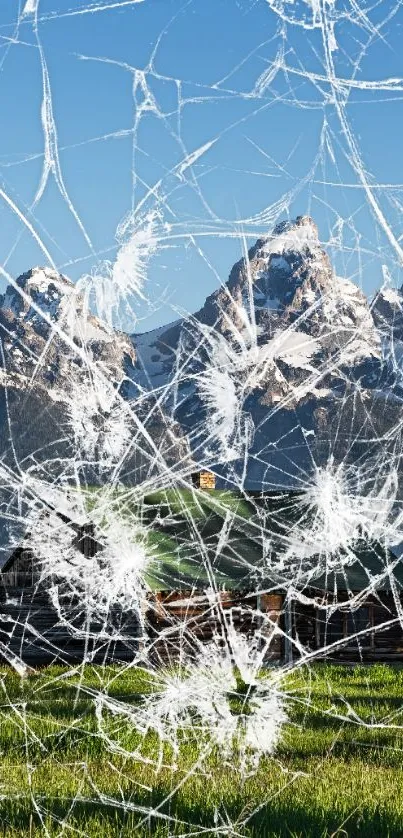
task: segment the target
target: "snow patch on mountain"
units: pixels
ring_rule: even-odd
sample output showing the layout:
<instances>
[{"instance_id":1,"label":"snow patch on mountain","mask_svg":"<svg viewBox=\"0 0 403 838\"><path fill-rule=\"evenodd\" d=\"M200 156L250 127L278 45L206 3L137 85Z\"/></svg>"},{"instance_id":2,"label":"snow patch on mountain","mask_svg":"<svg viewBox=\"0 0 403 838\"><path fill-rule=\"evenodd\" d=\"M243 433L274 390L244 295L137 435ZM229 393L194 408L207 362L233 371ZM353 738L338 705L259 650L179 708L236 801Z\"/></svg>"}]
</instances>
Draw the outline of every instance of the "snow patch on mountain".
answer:
<instances>
[{"instance_id":1,"label":"snow patch on mountain","mask_svg":"<svg viewBox=\"0 0 403 838\"><path fill-rule=\"evenodd\" d=\"M270 350L272 343L274 348L273 357L281 360L292 366L313 370L313 366L308 363L312 358L320 349L320 344L317 338L313 338L305 333L298 330L290 331L276 333L274 340L267 345L267 350Z\"/></svg>"},{"instance_id":2,"label":"snow patch on mountain","mask_svg":"<svg viewBox=\"0 0 403 838\"><path fill-rule=\"evenodd\" d=\"M262 245L261 252L266 256L292 251L300 251L306 248L316 247L320 247L318 239L318 228L311 218L307 216L298 216L295 221L285 221L276 226L272 235Z\"/></svg>"}]
</instances>

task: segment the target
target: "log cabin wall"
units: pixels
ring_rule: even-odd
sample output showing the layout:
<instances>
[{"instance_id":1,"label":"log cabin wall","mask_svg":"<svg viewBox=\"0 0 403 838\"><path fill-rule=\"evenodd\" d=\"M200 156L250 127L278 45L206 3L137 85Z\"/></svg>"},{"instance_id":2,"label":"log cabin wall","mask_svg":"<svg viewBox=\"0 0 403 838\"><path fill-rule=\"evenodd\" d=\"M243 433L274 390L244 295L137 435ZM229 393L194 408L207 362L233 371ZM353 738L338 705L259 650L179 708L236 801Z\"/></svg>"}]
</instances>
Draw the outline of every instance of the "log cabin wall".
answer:
<instances>
[{"instance_id":1,"label":"log cabin wall","mask_svg":"<svg viewBox=\"0 0 403 838\"><path fill-rule=\"evenodd\" d=\"M141 628L138 616L135 612L123 613L119 608L109 615L110 626L106 635L101 619L92 619L87 632L86 615L81 607L82 618L78 620L71 617L73 611L77 612L77 602L66 603L65 619L61 619L52 603L48 589L35 578L32 573L24 573L13 567L10 571L0 575L1 580L0 593L0 639L7 647L10 653L17 656L30 666L37 667L55 663L78 663L84 660L99 663L118 661L131 661L138 651L141 640ZM114 642L113 636L118 637Z\"/></svg>"},{"instance_id":2,"label":"log cabin wall","mask_svg":"<svg viewBox=\"0 0 403 838\"><path fill-rule=\"evenodd\" d=\"M32 551L24 547L19 547L14 552L10 561L6 562L4 567L0 574L0 586L21 586L30 585L39 579L39 572L37 567L35 567Z\"/></svg>"},{"instance_id":3,"label":"log cabin wall","mask_svg":"<svg viewBox=\"0 0 403 838\"><path fill-rule=\"evenodd\" d=\"M221 614L223 612L228 624L232 625L235 630L249 638L258 637L261 648L265 648L265 661L281 659L282 649L281 634L277 631L280 622L283 597L278 594L257 594L245 592L220 592L220 608L217 602L198 592L189 590L177 592L160 592L150 597L146 616L150 635L152 640L152 658L155 663L174 663L184 656L195 656L200 643L207 643L215 637L221 638L225 643L225 628L222 624Z\"/></svg>"},{"instance_id":4,"label":"log cabin wall","mask_svg":"<svg viewBox=\"0 0 403 838\"><path fill-rule=\"evenodd\" d=\"M297 643L292 645L294 658L298 656L298 644L302 654L317 651L318 657L346 661L372 661L403 660L403 632L393 594L386 592L369 597L353 611L346 595L341 594L336 604L330 596L311 591L305 593L319 604L302 604L296 601L292 605L292 637ZM33 571L26 552L18 555L11 568L0 575L0 639L10 650L32 666L41 666L55 661L62 662L82 661L86 653L86 632L74 634L67 622L60 621L47 590ZM145 615L146 627L151 644L150 663L176 663L181 655L196 653L200 643L211 641L214 636L223 637L222 621L216 605L200 592L187 590L149 594ZM258 637L267 662L284 659L285 651L284 593L258 593L244 592L221 592L220 603L224 614L236 630L248 637ZM112 643L103 637L103 623L93 620L90 627L91 635L88 658L98 662L132 660L139 650L142 639L138 616L134 612L123 614L116 608L116 614L111 614L112 631L124 638ZM338 605L331 617L327 613L325 605ZM358 639L353 637L357 632L363 632ZM78 604L71 601L71 609ZM336 647L325 649L335 643Z\"/></svg>"},{"instance_id":5,"label":"log cabin wall","mask_svg":"<svg viewBox=\"0 0 403 838\"><path fill-rule=\"evenodd\" d=\"M323 596L320 605L301 605L298 601L294 605L293 635L307 652L323 650L322 658L332 658L342 661L372 661L403 660L403 629L399 616L399 606L390 592L383 591L377 596L371 596L360 603L358 607L352 608L349 599L341 594L336 603L331 596ZM329 615L326 606L338 605L336 610Z\"/></svg>"}]
</instances>

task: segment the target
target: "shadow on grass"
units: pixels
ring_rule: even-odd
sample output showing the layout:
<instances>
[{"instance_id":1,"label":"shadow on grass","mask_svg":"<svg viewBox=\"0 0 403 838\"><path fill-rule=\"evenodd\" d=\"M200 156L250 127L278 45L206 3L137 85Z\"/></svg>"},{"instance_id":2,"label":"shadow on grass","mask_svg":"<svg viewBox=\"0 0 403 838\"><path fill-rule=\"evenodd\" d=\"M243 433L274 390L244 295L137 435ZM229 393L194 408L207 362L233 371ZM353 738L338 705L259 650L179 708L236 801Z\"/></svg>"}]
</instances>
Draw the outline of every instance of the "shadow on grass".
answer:
<instances>
[{"instance_id":1,"label":"shadow on grass","mask_svg":"<svg viewBox=\"0 0 403 838\"><path fill-rule=\"evenodd\" d=\"M316 742L306 743L284 743L280 744L277 751L278 756L288 764L291 769L304 770L307 759L324 759L331 749L332 759L342 759L346 764L359 761L366 765L370 764L380 768L400 768L402 763L402 756L403 746L396 749L396 738L392 736L388 737L382 736L382 738L372 739L347 741L342 739L337 740L336 737Z\"/></svg>"},{"instance_id":2,"label":"shadow on grass","mask_svg":"<svg viewBox=\"0 0 403 838\"><path fill-rule=\"evenodd\" d=\"M305 707L292 707L290 717L293 722L300 722L308 718L310 728L317 728L326 727L331 724L340 725L341 719L327 711L332 706L342 714L346 714L346 701L333 697L332 704L322 708L315 706L315 699L313 699L312 704ZM352 697L348 697L348 702L354 708L358 709L358 714L368 707L368 712L375 707L377 708L377 718L393 710L401 710L402 706L402 696L369 695L359 695Z\"/></svg>"},{"instance_id":3,"label":"shadow on grass","mask_svg":"<svg viewBox=\"0 0 403 838\"><path fill-rule=\"evenodd\" d=\"M77 800L72 807L70 800L62 804L59 798L51 797L43 798L37 801L44 816L44 824L26 801L3 800L0 804L0 834L20 836L47 834L51 836L60 835L61 824L65 819L71 829L77 829L90 838L145 836L172 836L183 834L184 828L202 828L204 835L217 835L217 824L214 819L214 806L207 807L199 802L172 801L165 807L160 805L169 793L169 789L159 789L147 794L136 794L136 798L130 798L129 806L144 807L154 813L159 805L159 816L137 813L123 808L121 799L118 806L106 805L94 801L88 802ZM373 813L364 809L360 812L353 812L349 817L331 810L311 811L290 801L285 804L277 798L253 814L253 809L247 823L236 822L244 806L245 800L223 801L222 812L242 835L252 838L327 838L341 836L352 838L402 838L401 822L384 812Z\"/></svg>"},{"instance_id":4,"label":"shadow on grass","mask_svg":"<svg viewBox=\"0 0 403 838\"><path fill-rule=\"evenodd\" d=\"M95 704L84 696L78 699L73 708L74 696L74 691L70 691L70 695L60 696L44 701L37 701L37 705L32 705L32 711L37 715L45 719L62 720L71 720L80 716L95 716ZM133 693L127 694L120 692L111 692L104 694L118 701L122 701L130 707L139 705L144 702L144 693ZM28 711L31 708L28 703Z\"/></svg>"}]
</instances>

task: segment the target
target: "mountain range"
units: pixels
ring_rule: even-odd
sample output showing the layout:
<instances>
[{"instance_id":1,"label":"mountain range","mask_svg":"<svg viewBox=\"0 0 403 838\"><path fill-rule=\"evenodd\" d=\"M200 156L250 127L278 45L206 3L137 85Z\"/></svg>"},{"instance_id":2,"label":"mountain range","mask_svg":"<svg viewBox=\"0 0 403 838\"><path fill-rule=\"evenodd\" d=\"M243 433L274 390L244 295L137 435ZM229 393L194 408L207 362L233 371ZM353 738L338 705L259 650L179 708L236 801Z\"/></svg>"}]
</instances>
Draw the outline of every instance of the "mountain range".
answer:
<instances>
[{"instance_id":1,"label":"mountain range","mask_svg":"<svg viewBox=\"0 0 403 838\"><path fill-rule=\"evenodd\" d=\"M179 423L189 442L194 458L212 466L230 486L243 484L250 489L305 488L313 473L331 461L336 469L340 464L357 481L379 481L390 461L387 455L396 451L396 436L399 432L403 393L400 360L403 348L403 291L384 286L370 304L361 290L350 280L337 277L320 242L317 228L311 217L301 216L279 224L270 236L259 240L232 269L227 283L212 294L196 314L149 333L133 336L142 386L159 393L164 409Z\"/></svg>"},{"instance_id":2,"label":"mountain range","mask_svg":"<svg viewBox=\"0 0 403 838\"><path fill-rule=\"evenodd\" d=\"M48 268L34 268L18 278L0 298L1 369L0 374L0 449L4 468L18 479L25 473L72 482L79 471L88 484L115 480L136 484L158 474L166 481L171 469L188 473L197 466L212 467L225 485L255 489L304 488L312 473L329 461L359 475L356 480L380 480L388 452L395 452L403 398L400 361L403 356L403 292L385 286L370 303L353 281L336 276L311 217L303 216L278 224L270 235L258 241L231 270L228 281L208 297L199 312L150 332L130 336L111 328L91 313L87 298L65 277Z\"/></svg>"}]
</instances>

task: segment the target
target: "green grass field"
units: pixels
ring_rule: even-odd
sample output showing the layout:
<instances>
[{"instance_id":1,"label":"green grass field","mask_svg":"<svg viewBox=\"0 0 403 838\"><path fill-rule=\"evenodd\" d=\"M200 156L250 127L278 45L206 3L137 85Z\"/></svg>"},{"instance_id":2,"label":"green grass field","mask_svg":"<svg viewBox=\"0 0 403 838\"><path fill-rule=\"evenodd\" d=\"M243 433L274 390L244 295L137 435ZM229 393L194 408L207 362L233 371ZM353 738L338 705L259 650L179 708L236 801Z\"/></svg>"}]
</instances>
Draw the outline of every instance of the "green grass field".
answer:
<instances>
[{"instance_id":1,"label":"green grass field","mask_svg":"<svg viewBox=\"0 0 403 838\"><path fill-rule=\"evenodd\" d=\"M320 664L289 676L285 684L290 722L286 725L275 756L262 759L256 774L244 780L232 765L225 765L215 751L193 772L202 747L198 741L183 744L177 769L172 769L166 745L163 766L156 770L153 760L158 751L158 743L151 733L144 741L128 724L111 717L108 733L122 748L122 753L112 752L99 733L92 694L102 686L109 695L134 705L151 687L149 675L115 666L104 669L89 666L73 671L54 666L23 679L4 667L0 672L2 691L0 723L0 835L13 836L147 836L203 835L288 836L403 836L403 788L402 775L403 739L403 668L385 665L345 667ZM215 832L219 824L233 823L235 832ZM139 749L145 761L126 754ZM151 807L155 813L152 818L147 817Z\"/></svg>"}]
</instances>

